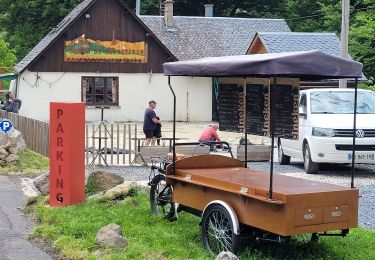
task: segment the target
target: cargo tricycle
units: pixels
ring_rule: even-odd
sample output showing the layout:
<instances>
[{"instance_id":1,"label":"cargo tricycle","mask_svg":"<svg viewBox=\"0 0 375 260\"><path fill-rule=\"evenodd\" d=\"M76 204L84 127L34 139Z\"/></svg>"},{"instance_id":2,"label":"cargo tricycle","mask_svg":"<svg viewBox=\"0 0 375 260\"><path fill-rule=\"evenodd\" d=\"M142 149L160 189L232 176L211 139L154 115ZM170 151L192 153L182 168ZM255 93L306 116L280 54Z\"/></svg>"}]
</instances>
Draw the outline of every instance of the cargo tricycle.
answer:
<instances>
[{"instance_id":1,"label":"cargo tricycle","mask_svg":"<svg viewBox=\"0 0 375 260\"><path fill-rule=\"evenodd\" d=\"M185 211L201 217L201 236L204 247L214 255L224 251L236 252L241 236L250 236L259 241L288 241L293 235L310 234L313 241L320 236L347 236L349 229L358 226L358 210L359 190L354 187L355 163L355 137L353 133L352 159L352 175L350 187L345 187L275 174L273 168L274 139L278 137L292 136L297 139L299 134L289 135L288 130L282 132L276 122L277 109L283 109L278 105L275 93L279 78L297 78L303 80L354 78L356 94L358 80L362 75L362 65L356 62L339 58L317 51L237 56L211 58L189 61L173 62L164 64L164 72L168 77L169 86L174 97L174 119L173 138L175 138L176 106L176 99L171 83L171 76L224 77L235 77L245 80L250 77L257 77L263 80L268 78L270 83L266 88L270 98L269 103L265 102L268 114L263 120L269 120L269 125L264 124L271 139L271 161L269 173L248 169L246 155L244 162L230 156L214 155L186 155L176 154L176 147L187 144L173 142L173 152L162 160L154 161L152 169L160 172L151 179L150 201L152 212L170 220L177 219L179 211ZM354 134L356 129L356 100L355 100L353 128ZM247 135L250 128L245 121L244 134ZM243 103L246 112L247 101L246 96ZM289 115L298 121L299 115ZM194 143L197 145L212 145L210 144ZM244 89L252 87L245 84ZM229 144L223 143L230 148Z\"/></svg>"}]
</instances>

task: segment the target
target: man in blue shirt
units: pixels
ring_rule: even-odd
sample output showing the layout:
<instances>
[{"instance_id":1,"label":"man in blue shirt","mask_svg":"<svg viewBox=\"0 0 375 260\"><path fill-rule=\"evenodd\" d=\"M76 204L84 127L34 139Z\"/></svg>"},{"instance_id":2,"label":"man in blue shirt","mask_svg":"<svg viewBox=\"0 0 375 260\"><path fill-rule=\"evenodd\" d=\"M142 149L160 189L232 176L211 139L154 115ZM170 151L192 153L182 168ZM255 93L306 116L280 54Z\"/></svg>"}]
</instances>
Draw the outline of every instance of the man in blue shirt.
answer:
<instances>
[{"instance_id":1,"label":"man in blue shirt","mask_svg":"<svg viewBox=\"0 0 375 260\"><path fill-rule=\"evenodd\" d=\"M145 109L144 120L143 130L144 132L146 137L145 146L149 146L150 144L154 147L156 139L155 133L156 127L159 122L160 124L160 120L158 120L156 114L154 110L157 104L154 100L150 100L149 103L149 107Z\"/></svg>"}]
</instances>

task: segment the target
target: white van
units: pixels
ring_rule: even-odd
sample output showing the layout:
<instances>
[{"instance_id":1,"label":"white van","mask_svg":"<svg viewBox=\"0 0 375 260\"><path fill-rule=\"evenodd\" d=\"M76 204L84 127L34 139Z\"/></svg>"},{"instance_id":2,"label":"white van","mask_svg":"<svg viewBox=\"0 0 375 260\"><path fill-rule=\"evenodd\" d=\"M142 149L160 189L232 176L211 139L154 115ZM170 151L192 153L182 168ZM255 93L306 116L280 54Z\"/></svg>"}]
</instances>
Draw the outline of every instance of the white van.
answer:
<instances>
[{"instance_id":1,"label":"white van","mask_svg":"<svg viewBox=\"0 0 375 260\"><path fill-rule=\"evenodd\" d=\"M291 157L303 160L306 173L311 174L316 174L319 170L319 164L326 163L349 164L352 160L353 125L354 89L334 89L316 89L304 90L300 92L299 123L299 140L278 139L278 160L281 165L289 164ZM358 92L356 139L356 163L375 163L374 157L375 151L375 96L374 92L360 89Z\"/></svg>"}]
</instances>

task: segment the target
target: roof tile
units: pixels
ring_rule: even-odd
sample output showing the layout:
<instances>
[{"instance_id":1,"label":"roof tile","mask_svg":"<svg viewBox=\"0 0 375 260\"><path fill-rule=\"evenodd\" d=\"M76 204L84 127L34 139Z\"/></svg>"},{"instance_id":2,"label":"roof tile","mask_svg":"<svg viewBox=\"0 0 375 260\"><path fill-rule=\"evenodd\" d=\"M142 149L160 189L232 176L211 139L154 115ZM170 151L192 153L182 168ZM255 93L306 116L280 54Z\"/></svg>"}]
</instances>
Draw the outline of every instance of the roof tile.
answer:
<instances>
[{"instance_id":1,"label":"roof tile","mask_svg":"<svg viewBox=\"0 0 375 260\"><path fill-rule=\"evenodd\" d=\"M335 33L311 33L289 32L258 32L259 37L262 42L266 48L268 53L274 53L294 51L299 51L320 50L328 54L336 56L340 56L340 41Z\"/></svg>"},{"instance_id":2,"label":"roof tile","mask_svg":"<svg viewBox=\"0 0 375 260\"><path fill-rule=\"evenodd\" d=\"M140 18L155 34L170 51L180 60L186 60L207 57L219 56L238 55L245 54L257 31L284 32L291 32L284 19L262 19L240 18L210 17L197 17L175 16L173 28L165 28L163 18L159 16L140 16Z\"/></svg>"}]
</instances>

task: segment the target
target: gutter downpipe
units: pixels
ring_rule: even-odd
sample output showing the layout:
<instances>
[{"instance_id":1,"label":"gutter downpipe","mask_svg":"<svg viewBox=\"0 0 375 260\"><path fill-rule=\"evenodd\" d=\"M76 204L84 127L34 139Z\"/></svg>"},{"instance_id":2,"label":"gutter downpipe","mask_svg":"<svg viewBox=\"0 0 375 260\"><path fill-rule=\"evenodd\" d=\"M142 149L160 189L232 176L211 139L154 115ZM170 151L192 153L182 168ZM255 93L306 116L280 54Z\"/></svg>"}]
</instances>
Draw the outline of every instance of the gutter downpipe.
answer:
<instances>
[{"instance_id":1,"label":"gutter downpipe","mask_svg":"<svg viewBox=\"0 0 375 260\"><path fill-rule=\"evenodd\" d=\"M358 78L355 78L355 85L354 102L354 106L353 133L352 153L352 160L351 179L351 188L355 188L354 184L355 166L355 153L356 135L356 130L357 112L357 103L358 85Z\"/></svg>"},{"instance_id":2,"label":"gutter downpipe","mask_svg":"<svg viewBox=\"0 0 375 260\"><path fill-rule=\"evenodd\" d=\"M15 98L18 98L19 87L20 77L21 79L21 74L17 73L17 77L16 81L15 92L14 90L15 94Z\"/></svg>"},{"instance_id":3,"label":"gutter downpipe","mask_svg":"<svg viewBox=\"0 0 375 260\"><path fill-rule=\"evenodd\" d=\"M175 140L176 136L176 96L174 91L171 85L171 76L168 76L168 84L174 99L173 104L173 174L176 175L176 169L175 165L176 161L176 153L175 149L176 149L175 143L176 139Z\"/></svg>"}]
</instances>

